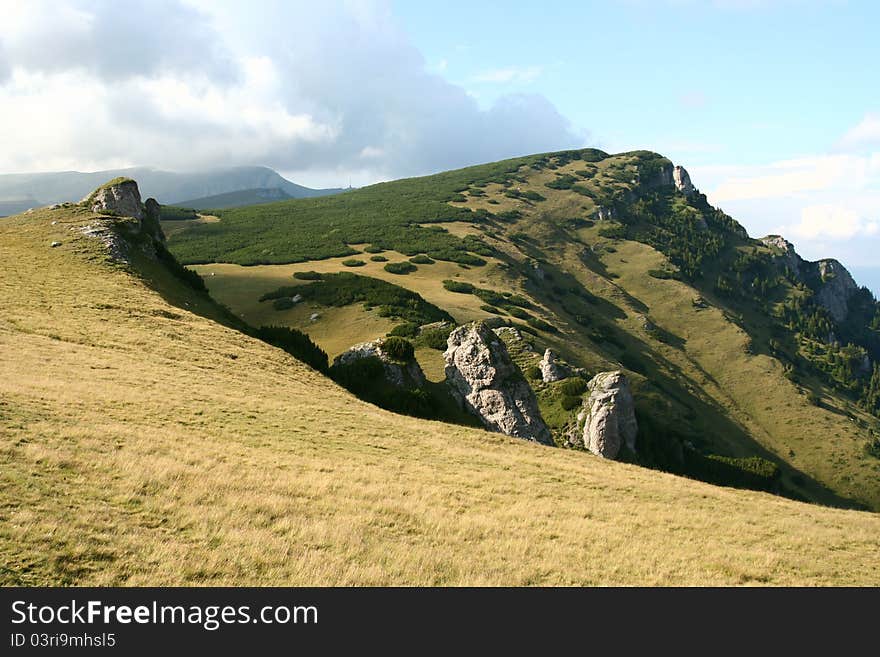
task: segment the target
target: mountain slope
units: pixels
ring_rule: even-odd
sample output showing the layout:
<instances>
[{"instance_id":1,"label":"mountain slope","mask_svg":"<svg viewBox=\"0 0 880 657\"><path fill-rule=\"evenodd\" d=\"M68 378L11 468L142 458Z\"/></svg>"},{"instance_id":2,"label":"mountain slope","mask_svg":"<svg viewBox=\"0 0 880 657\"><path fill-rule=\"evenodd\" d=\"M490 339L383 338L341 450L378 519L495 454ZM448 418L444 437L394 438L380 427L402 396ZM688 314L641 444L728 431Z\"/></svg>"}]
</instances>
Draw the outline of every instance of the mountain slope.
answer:
<instances>
[{"instance_id":1,"label":"mountain slope","mask_svg":"<svg viewBox=\"0 0 880 657\"><path fill-rule=\"evenodd\" d=\"M290 282L292 272L342 272L353 255L360 274L394 281L451 313L457 322L491 318L521 327L535 350L523 352L519 365L527 372L548 347L589 374L623 367L633 382L641 429L639 463L716 481L717 459L748 468L755 456L779 467L781 477L771 488L783 494L828 504L880 506L880 460L876 457L880 424L871 411L871 370L877 360L880 308L864 289L837 285L846 279L820 274L822 263L806 263L795 271L776 247L750 237L731 217L708 205L683 172L657 154L640 151L612 156L589 149L538 155L359 189L341 196L283 202L219 212L220 221L175 233L169 248L186 263L198 263L213 295L250 323L283 323L306 331L331 353L344 347L340 322L311 319L318 306L277 310L259 299ZM574 415L555 386L534 383L543 414L560 440ZM375 339L388 329L370 308L360 308L358 341ZM369 254L377 252L393 265L422 252L435 261L401 277ZM827 295L846 306L847 317L839 322L822 302ZM425 369L437 371L436 356L424 348L418 354ZM528 310L508 304L510 294L526 299Z\"/></svg>"},{"instance_id":2,"label":"mountain slope","mask_svg":"<svg viewBox=\"0 0 880 657\"><path fill-rule=\"evenodd\" d=\"M194 199L189 199L175 202L180 206L199 210L210 209L221 209L261 204L294 198L279 188L257 188L255 189L246 189Z\"/></svg>"},{"instance_id":3,"label":"mountain slope","mask_svg":"<svg viewBox=\"0 0 880 657\"><path fill-rule=\"evenodd\" d=\"M298 185L287 180L268 167L231 167L195 172L173 172L141 167L85 173L77 172L62 172L0 175L0 200L29 197L40 201L28 207L80 200L95 188L110 179L122 176L137 179L143 198L153 197L164 204L175 204L181 201L243 190L260 189L280 189L291 198L301 198L333 194L341 190L335 189L317 190Z\"/></svg>"},{"instance_id":4,"label":"mountain slope","mask_svg":"<svg viewBox=\"0 0 880 657\"><path fill-rule=\"evenodd\" d=\"M101 241L74 230L94 221L89 211L64 208L15 217L0 223L0 539L0 581L4 584L319 584L879 584L876 546L880 520L875 514L822 508L761 493L721 488L572 451L547 448L485 432L395 415L365 404L288 355L216 322L224 317L207 297L193 292L138 249L131 250L132 268L111 262Z\"/></svg>"}]
</instances>

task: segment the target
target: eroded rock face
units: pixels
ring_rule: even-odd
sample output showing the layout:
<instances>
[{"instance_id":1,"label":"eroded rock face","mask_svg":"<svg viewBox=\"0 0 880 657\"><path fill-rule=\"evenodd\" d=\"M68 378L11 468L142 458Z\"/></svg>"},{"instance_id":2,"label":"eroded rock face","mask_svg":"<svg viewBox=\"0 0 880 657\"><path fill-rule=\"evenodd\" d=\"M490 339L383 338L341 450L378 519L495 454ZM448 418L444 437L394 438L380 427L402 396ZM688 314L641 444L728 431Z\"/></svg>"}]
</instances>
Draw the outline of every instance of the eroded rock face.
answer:
<instances>
[{"instance_id":1,"label":"eroded rock face","mask_svg":"<svg viewBox=\"0 0 880 657\"><path fill-rule=\"evenodd\" d=\"M356 344L334 359L333 366L349 364L359 359L376 358L382 362L385 380L392 385L403 388L416 389L425 385L426 379L422 370L417 361L413 358L403 361L393 359L382 349L383 339L370 342Z\"/></svg>"},{"instance_id":2,"label":"eroded rock face","mask_svg":"<svg viewBox=\"0 0 880 657\"><path fill-rule=\"evenodd\" d=\"M849 299L859 290L858 286L846 268L836 259L827 259L814 262L806 261L799 256L792 244L779 235L771 235L761 239L762 243L780 250L779 256L792 271L797 279L810 285L815 292L816 302L827 309L834 319L839 322L845 320L849 312Z\"/></svg>"},{"instance_id":3,"label":"eroded rock face","mask_svg":"<svg viewBox=\"0 0 880 657\"><path fill-rule=\"evenodd\" d=\"M836 321L844 321L848 314L848 302L852 295L858 291L858 287L847 269L835 259L822 260L817 263L818 270L822 283L816 295L817 302L826 308Z\"/></svg>"},{"instance_id":4,"label":"eroded rock face","mask_svg":"<svg viewBox=\"0 0 880 657\"><path fill-rule=\"evenodd\" d=\"M634 402L627 378L620 370L598 373L588 384L589 395L585 396L582 408L578 414L576 423L569 434L569 442L576 446L582 446L595 454L608 459L616 459L624 446L635 453L638 428L635 416Z\"/></svg>"},{"instance_id":5,"label":"eroded rock face","mask_svg":"<svg viewBox=\"0 0 880 657\"><path fill-rule=\"evenodd\" d=\"M131 250L136 247L152 259L157 257L157 248L162 248L165 238L159 223L159 204L153 199L149 199L146 207L141 203L139 190L136 182L129 179L119 179L100 187L86 197L81 203L100 216L93 218L88 225L70 228L91 238L98 239L104 243L112 259L123 262L130 262ZM136 219L135 223L119 217Z\"/></svg>"},{"instance_id":6,"label":"eroded rock face","mask_svg":"<svg viewBox=\"0 0 880 657\"><path fill-rule=\"evenodd\" d=\"M694 194L695 190L688 173L684 167L676 165L672 172L672 181L677 190L687 195Z\"/></svg>"},{"instance_id":7,"label":"eroded rock face","mask_svg":"<svg viewBox=\"0 0 880 657\"><path fill-rule=\"evenodd\" d=\"M108 212L127 217L133 217L142 221L145 215L137 183L129 178L116 183L108 184L97 189L83 200L93 212L100 213Z\"/></svg>"},{"instance_id":8,"label":"eroded rock face","mask_svg":"<svg viewBox=\"0 0 880 657\"><path fill-rule=\"evenodd\" d=\"M161 208L158 202L153 198L148 198L144 204L144 217L142 221L142 228L147 231L158 241L164 243L165 237L160 225L161 215Z\"/></svg>"},{"instance_id":9,"label":"eroded rock face","mask_svg":"<svg viewBox=\"0 0 880 657\"><path fill-rule=\"evenodd\" d=\"M542 379L544 383L551 383L570 377L570 369L560 362L559 362L556 355L551 349L547 348L545 351L542 359L538 365L542 375Z\"/></svg>"},{"instance_id":10,"label":"eroded rock face","mask_svg":"<svg viewBox=\"0 0 880 657\"><path fill-rule=\"evenodd\" d=\"M510 357L504 342L482 323L471 323L458 328L450 334L444 356L446 364L446 379L454 395L465 408L480 418L486 428L492 431L549 445L553 444L550 432L540 414L534 392Z\"/></svg>"},{"instance_id":11,"label":"eroded rock face","mask_svg":"<svg viewBox=\"0 0 880 657\"><path fill-rule=\"evenodd\" d=\"M792 271L798 280L802 280L801 266L804 262L795 250L794 245L781 236L777 235L770 235L760 239L764 244L780 251L780 256Z\"/></svg>"}]
</instances>

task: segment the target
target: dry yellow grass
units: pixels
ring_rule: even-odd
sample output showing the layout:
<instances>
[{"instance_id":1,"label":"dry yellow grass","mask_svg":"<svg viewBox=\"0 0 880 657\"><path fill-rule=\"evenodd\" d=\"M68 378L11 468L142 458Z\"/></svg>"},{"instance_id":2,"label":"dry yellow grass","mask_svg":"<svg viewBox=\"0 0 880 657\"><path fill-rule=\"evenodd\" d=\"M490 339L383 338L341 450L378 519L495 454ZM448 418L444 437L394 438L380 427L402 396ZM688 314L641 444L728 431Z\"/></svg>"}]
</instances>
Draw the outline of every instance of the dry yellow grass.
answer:
<instances>
[{"instance_id":1,"label":"dry yellow grass","mask_svg":"<svg viewBox=\"0 0 880 657\"><path fill-rule=\"evenodd\" d=\"M80 584L165 585L188 584L332 585L401 584L880 584L880 516L807 505L759 493L727 489L474 430L397 416L363 403L285 354L198 315L212 310L158 271L148 270L148 282L106 262L97 243L67 230L87 217L47 212L0 222L0 582L7 584Z\"/></svg>"}]
</instances>

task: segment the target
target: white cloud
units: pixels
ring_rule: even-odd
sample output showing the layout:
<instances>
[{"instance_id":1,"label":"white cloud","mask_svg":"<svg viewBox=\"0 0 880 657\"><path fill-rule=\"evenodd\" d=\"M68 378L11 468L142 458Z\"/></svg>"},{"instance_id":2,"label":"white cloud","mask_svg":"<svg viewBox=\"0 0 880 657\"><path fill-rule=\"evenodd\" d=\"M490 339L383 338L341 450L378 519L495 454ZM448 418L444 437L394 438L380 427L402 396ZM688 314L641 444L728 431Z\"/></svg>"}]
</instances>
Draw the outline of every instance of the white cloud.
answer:
<instances>
[{"instance_id":1,"label":"white cloud","mask_svg":"<svg viewBox=\"0 0 880 657\"><path fill-rule=\"evenodd\" d=\"M264 164L329 186L341 183L338 178L316 181L308 172L329 172L344 180L353 172L359 182L419 174L533 152L580 146L587 142L545 97L534 95L504 95L486 110L465 90L434 73L395 22L389 3L343 1L316 3L263 0L256 12L252 3L169 0L126 2L63 0L28 3L0 1L0 144L0 172L66 169L94 169L136 164L181 169L230 164ZM523 70L522 80L536 74Z\"/></svg>"},{"instance_id":2,"label":"white cloud","mask_svg":"<svg viewBox=\"0 0 880 657\"><path fill-rule=\"evenodd\" d=\"M526 67L510 67L486 70L475 75L470 79L474 82L481 83L487 83L510 84L514 83L523 84L528 84L539 78L543 71L541 67L535 66L530 66Z\"/></svg>"},{"instance_id":3,"label":"white cloud","mask_svg":"<svg viewBox=\"0 0 880 657\"><path fill-rule=\"evenodd\" d=\"M712 177L722 177L720 183L707 194L713 201L721 203L731 201L781 197L825 190L862 190L876 184L880 175L880 152L862 156L856 155L823 155L780 161L757 166L715 167L703 167L702 172Z\"/></svg>"},{"instance_id":4,"label":"white cloud","mask_svg":"<svg viewBox=\"0 0 880 657\"><path fill-rule=\"evenodd\" d=\"M826 239L835 240L847 240L860 236L874 236L880 232L880 224L876 221L871 221L858 212L846 207L828 204L806 206L802 209L800 221L785 232L808 240Z\"/></svg>"},{"instance_id":5,"label":"white cloud","mask_svg":"<svg viewBox=\"0 0 880 657\"><path fill-rule=\"evenodd\" d=\"M880 145L880 114L868 113L860 122L846 133L839 142L839 146L844 149L857 149L863 147L877 146Z\"/></svg>"}]
</instances>

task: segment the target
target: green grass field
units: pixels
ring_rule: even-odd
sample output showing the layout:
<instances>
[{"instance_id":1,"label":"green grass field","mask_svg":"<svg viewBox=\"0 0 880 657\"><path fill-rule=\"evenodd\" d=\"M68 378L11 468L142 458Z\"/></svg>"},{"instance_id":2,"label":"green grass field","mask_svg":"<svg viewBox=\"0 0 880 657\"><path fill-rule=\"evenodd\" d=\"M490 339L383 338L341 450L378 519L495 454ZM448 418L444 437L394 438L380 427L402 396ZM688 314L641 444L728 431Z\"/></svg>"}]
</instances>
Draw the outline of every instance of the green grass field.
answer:
<instances>
[{"instance_id":1,"label":"green grass field","mask_svg":"<svg viewBox=\"0 0 880 657\"><path fill-rule=\"evenodd\" d=\"M564 154L535 156L423 178L377 185L333 198L299 201L242 210L229 233L223 229L227 214L211 227L215 247L227 239L248 240L251 251L259 246L272 250L271 260L305 260L291 264L240 266L247 261L238 250L210 251L205 225L177 233L169 240L173 251L185 259L219 261L194 267L204 276L212 295L252 324L275 320L305 331L334 354L356 342L375 339L385 326L369 313L352 308L350 321L309 321L304 310L275 312L258 303L259 296L280 286L294 284L294 271L338 272L352 255L367 262L356 273L404 286L452 315L458 323L494 316L493 308L475 295L448 291L441 281L452 280L503 293L523 295L533 306L526 315L549 323L559 331L538 330L531 338L539 354L549 346L570 362L591 372L620 368L628 370L640 410L703 452L736 457L760 456L781 465L786 493L827 504L880 506L880 461L864 450L872 431L880 431L877 420L819 379L804 375L802 383L792 383L779 361L750 347L767 342L770 336L757 322L745 327L725 300L684 281L658 279L650 272L679 270L666 255L641 242L610 237L609 222L596 221L597 208L632 196L640 166L666 160L639 152L614 156ZM385 262L370 261L367 255L380 247L390 262L405 262L411 254L353 228L368 220L375 230L397 230L403 224L420 231L446 230L444 239L477 239L495 255L481 257L487 264L466 268L442 258L402 277L385 271ZM306 252L287 238L289 228L279 229L280 222L312 237L322 216L321 234L344 240L338 252ZM542 409L559 429L567 421L553 396ZM499 309L501 318L523 325L527 321L510 316L516 309ZM439 378L442 369L421 354L419 360ZM707 295L713 308L695 309L694 298ZM812 390L821 390L822 407L811 404ZM459 221L430 223L452 211ZM744 238L732 231L731 244L745 244Z\"/></svg>"},{"instance_id":2,"label":"green grass field","mask_svg":"<svg viewBox=\"0 0 880 657\"><path fill-rule=\"evenodd\" d=\"M880 585L876 545L880 518L872 513L826 508L756 492L718 487L569 450L547 448L479 430L398 416L364 403L287 354L215 321L224 317L209 300L181 284L159 264L134 251L134 270L110 263L100 242L70 230L89 222L90 214L42 211L0 222L0 584L14 585Z\"/></svg>"}]
</instances>

